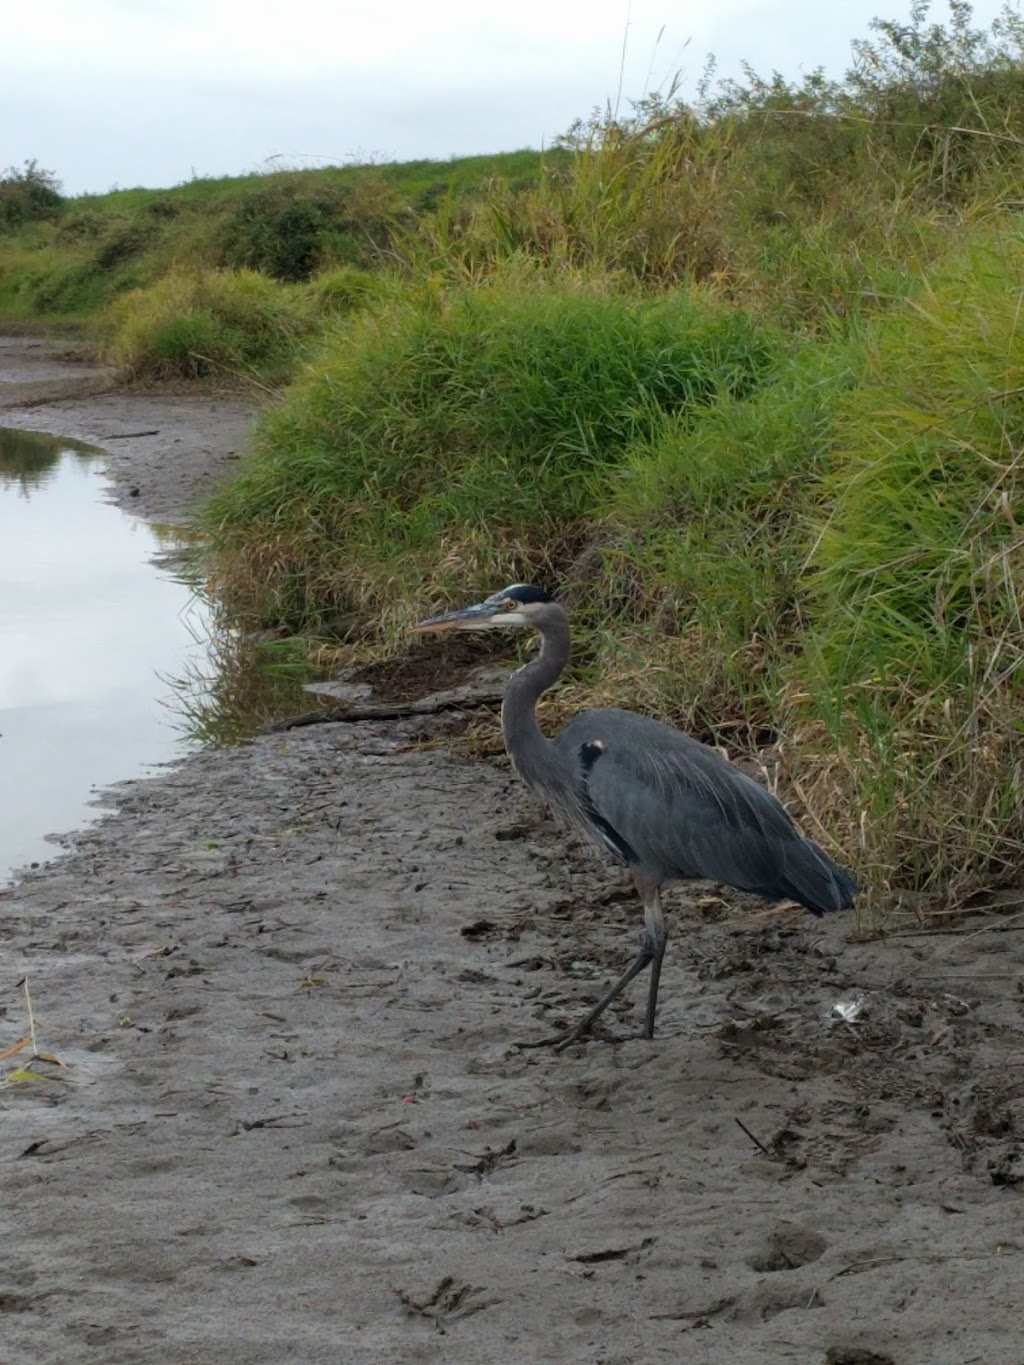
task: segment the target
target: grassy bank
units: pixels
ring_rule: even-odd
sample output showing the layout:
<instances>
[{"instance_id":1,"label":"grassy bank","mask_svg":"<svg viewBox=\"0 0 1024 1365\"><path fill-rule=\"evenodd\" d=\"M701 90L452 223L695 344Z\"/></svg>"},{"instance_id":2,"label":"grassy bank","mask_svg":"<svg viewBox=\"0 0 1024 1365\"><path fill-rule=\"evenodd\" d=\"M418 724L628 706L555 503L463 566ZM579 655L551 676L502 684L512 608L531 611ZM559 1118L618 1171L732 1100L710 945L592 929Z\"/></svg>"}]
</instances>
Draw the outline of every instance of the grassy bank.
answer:
<instances>
[{"instance_id":1,"label":"grassy bank","mask_svg":"<svg viewBox=\"0 0 1024 1365\"><path fill-rule=\"evenodd\" d=\"M371 270L387 264L395 233L439 205L470 203L497 176L510 185L523 185L539 173L540 153L528 151L442 162L420 162L281 171L230 178L199 178L167 190L134 188L64 200L45 194L56 179L30 162L22 171L9 170L0 186L0 320L32 318L91 324L102 340L109 337L118 317L106 314L111 305L135 289L148 291L171 274L254 270L288 286L343 268ZM14 207L5 219L4 185Z\"/></svg>"},{"instance_id":2,"label":"grassy bank","mask_svg":"<svg viewBox=\"0 0 1024 1365\"><path fill-rule=\"evenodd\" d=\"M943 26L919 3L906 23L878 23L843 81L744 78L689 106L672 98L646 100L628 120L593 119L569 131L563 148L466 185L395 196L398 179L381 175L360 189L370 227L303 257L303 232L267 233L267 222L320 222L265 182L247 189L259 211L219 210L221 256L185 270L172 257L99 315L107 343L129 371L199 373L204 363L290 385L261 420L254 456L202 514L209 580L243 622L299 637L334 637L365 654L403 649L414 616L517 579L539 579L559 591L579 623L576 667L553 709L612 700L656 712L738 752L775 746L784 790L801 798L810 831L859 867L870 909L957 902L1015 880L1023 847L1022 810L1021 422L1020 286L1024 257L1018 186L1024 173L1023 26L1010 14L982 33L959 3ZM158 254L150 247L100 272L108 290ZM56 253L59 224L47 227L36 250ZM160 216L141 191L132 213ZM224 225L239 233L228 256ZM0 309L12 286L0 273Z\"/></svg>"},{"instance_id":3,"label":"grassy bank","mask_svg":"<svg viewBox=\"0 0 1024 1365\"><path fill-rule=\"evenodd\" d=\"M565 704L628 701L740 752L775 742L812 818L859 861L881 905L903 891L957 900L1014 878L1022 845L1021 630L1021 363L1018 316L1024 237L987 228L923 274L904 305L829 338L792 337L697 285L655 296L499 277L369 314L331 340L262 425L255 459L208 507L204 520L216 588L247 620L320 635L341 628L377 649L404 648L404 629L416 616L515 579L549 582L575 611L579 657Z\"/></svg>"},{"instance_id":4,"label":"grassy bank","mask_svg":"<svg viewBox=\"0 0 1024 1365\"><path fill-rule=\"evenodd\" d=\"M692 424L720 393L745 393L757 385L771 364L771 343L762 325L706 293L680 291L654 298L625 296L600 286L502 275L460 289L408 291L390 305L365 313L326 341L303 375L261 427L258 458L210 505L205 520L215 554L220 592L253 619L283 620L301 629L338 616L386 622L397 609L405 616L427 601L429 593L519 573L560 574L585 543L608 472L636 442L655 437L667 420Z\"/></svg>"}]
</instances>

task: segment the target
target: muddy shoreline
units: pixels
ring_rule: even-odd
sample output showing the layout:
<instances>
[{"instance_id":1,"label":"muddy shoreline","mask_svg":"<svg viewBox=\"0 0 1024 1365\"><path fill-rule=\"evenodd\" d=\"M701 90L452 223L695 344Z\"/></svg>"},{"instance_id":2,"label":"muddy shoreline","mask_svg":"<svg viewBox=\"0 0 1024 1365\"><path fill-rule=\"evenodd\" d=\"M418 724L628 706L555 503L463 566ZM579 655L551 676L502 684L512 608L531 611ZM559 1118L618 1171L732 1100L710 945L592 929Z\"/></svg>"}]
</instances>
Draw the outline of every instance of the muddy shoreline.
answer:
<instances>
[{"instance_id":1,"label":"muddy shoreline","mask_svg":"<svg viewBox=\"0 0 1024 1365\"><path fill-rule=\"evenodd\" d=\"M84 342L21 336L0 338L0 424L77 439L103 449L113 500L132 512L164 525L181 524L189 507L199 502L242 456L258 405L253 398L207 390L192 392L114 388L114 371L91 360Z\"/></svg>"},{"instance_id":2,"label":"muddy shoreline","mask_svg":"<svg viewBox=\"0 0 1024 1365\"><path fill-rule=\"evenodd\" d=\"M160 777L122 784L106 795L110 811L54 862L0 893L0 1053L27 1034L20 980L29 977L39 1049L61 1059L43 1078L0 1085L4 1263L0 1270L0 1362L104 1363L465 1362L740 1365L1019 1365L1024 1358L1024 940L1013 917L980 916L947 932L858 944L848 918L819 925L706 887L673 890L658 1039L551 1051L516 1047L564 1027L629 958L641 920L623 879L549 823L503 762L470 762L418 744L429 719L316 726L189 758ZM242 453L253 406L236 397L96 392L108 381L52 341L19 338L0 347L0 422L87 439L106 449L116 498L155 519L173 523ZM864 1002L855 1023L832 1017L836 1000ZM625 1002L620 1022L636 1022L643 992Z\"/></svg>"}]
</instances>

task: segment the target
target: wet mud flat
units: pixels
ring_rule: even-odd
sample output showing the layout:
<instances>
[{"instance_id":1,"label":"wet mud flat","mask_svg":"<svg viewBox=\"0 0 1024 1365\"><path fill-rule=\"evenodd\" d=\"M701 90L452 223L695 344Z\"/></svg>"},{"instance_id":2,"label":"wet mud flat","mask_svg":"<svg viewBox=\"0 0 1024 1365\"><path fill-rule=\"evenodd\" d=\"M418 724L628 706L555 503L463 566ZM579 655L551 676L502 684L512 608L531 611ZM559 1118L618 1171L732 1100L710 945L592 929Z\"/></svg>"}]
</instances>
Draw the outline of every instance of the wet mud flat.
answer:
<instances>
[{"instance_id":1,"label":"wet mud flat","mask_svg":"<svg viewBox=\"0 0 1024 1365\"><path fill-rule=\"evenodd\" d=\"M671 937L655 1042L588 1043L565 1052L519 1047L564 1030L631 957L641 920L626 880L549 822L502 760L474 761L422 744L460 723L452 716L312 726L193 757L158 777L113 788L106 818L71 841L67 855L0 893L0 1053L28 1034L21 979L29 979L38 1048L66 1064L39 1063L41 1079L0 1085L1 1206L0 1361L76 1362L543 1362L850 1365L1019 1365L1024 1358L1024 942L1012 909L878 942L856 943L849 916L819 923L708 887L677 889L666 898ZM632 992L610 1027L638 1024L643 990ZM95 440L88 398L67 433ZM861 1002L854 1020L833 1016L835 1002ZM28 1050L2 1062L8 1077Z\"/></svg>"}]
</instances>

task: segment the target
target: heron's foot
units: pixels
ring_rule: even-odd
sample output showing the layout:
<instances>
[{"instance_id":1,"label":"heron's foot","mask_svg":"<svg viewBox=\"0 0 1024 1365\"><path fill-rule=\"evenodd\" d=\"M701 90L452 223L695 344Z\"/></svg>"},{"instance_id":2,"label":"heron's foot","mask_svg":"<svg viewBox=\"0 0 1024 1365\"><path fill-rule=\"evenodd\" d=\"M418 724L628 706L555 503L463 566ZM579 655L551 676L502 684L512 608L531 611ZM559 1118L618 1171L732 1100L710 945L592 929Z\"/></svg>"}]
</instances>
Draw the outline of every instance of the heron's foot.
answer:
<instances>
[{"instance_id":1,"label":"heron's foot","mask_svg":"<svg viewBox=\"0 0 1024 1365\"><path fill-rule=\"evenodd\" d=\"M589 1023L585 1022L556 1041L554 1050L559 1053L563 1052L575 1043L595 1041L589 1027Z\"/></svg>"},{"instance_id":2,"label":"heron's foot","mask_svg":"<svg viewBox=\"0 0 1024 1365\"><path fill-rule=\"evenodd\" d=\"M513 1045L521 1050L530 1050L550 1047L557 1048L559 1044L564 1043L564 1035L557 1035L557 1036L545 1038L533 1041L518 1041Z\"/></svg>"},{"instance_id":3,"label":"heron's foot","mask_svg":"<svg viewBox=\"0 0 1024 1365\"><path fill-rule=\"evenodd\" d=\"M660 924L646 925L640 937L639 948L636 958L629 968L605 993L578 1025L567 1034L533 1043L518 1045L522 1047L552 1046L559 1053L575 1043L584 1041L590 1037L592 1027L635 977L650 966L652 970L644 1028L640 1033L621 1036L603 1035L597 1040L615 1043L633 1040L638 1037L649 1040L653 1038L658 985L667 938Z\"/></svg>"},{"instance_id":4,"label":"heron's foot","mask_svg":"<svg viewBox=\"0 0 1024 1365\"><path fill-rule=\"evenodd\" d=\"M569 1032L533 1041L519 1041L514 1045L521 1050L530 1050L550 1047L557 1052L562 1052L576 1043L586 1043L617 1044L644 1039L649 1040L653 1036L644 1030L612 1034L605 1031L596 1035L591 1033L589 1026L581 1025Z\"/></svg>"},{"instance_id":5,"label":"heron's foot","mask_svg":"<svg viewBox=\"0 0 1024 1365\"><path fill-rule=\"evenodd\" d=\"M615 1045L641 1040L649 1041L653 1036L644 1030L616 1033L603 1032L596 1036L576 1029L555 1042L554 1047L556 1052L563 1052L575 1043L593 1043Z\"/></svg>"}]
</instances>

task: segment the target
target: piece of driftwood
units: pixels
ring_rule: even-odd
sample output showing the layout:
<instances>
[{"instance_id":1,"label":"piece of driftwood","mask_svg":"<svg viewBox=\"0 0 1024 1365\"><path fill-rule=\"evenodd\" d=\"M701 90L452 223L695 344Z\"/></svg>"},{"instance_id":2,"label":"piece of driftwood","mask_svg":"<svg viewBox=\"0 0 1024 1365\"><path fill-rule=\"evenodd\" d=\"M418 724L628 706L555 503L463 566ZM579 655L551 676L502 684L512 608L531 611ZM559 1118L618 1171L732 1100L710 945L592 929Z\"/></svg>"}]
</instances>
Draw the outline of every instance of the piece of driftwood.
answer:
<instances>
[{"instance_id":1,"label":"piece of driftwood","mask_svg":"<svg viewBox=\"0 0 1024 1365\"><path fill-rule=\"evenodd\" d=\"M261 727L261 733L274 733L319 723L355 722L364 720L400 718L441 713L448 710L493 706L501 702L504 689L491 686L467 685L444 690L416 700L387 702L370 699L356 700L279 720Z\"/></svg>"}]
</instances>

